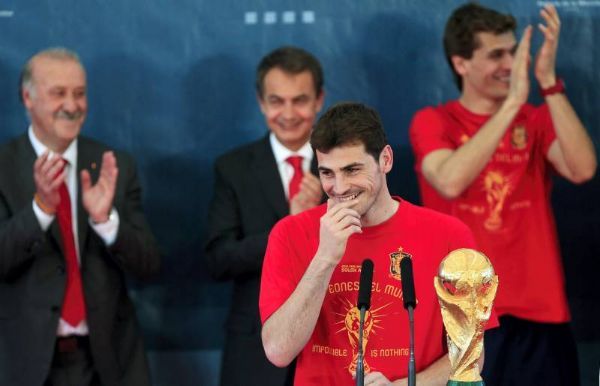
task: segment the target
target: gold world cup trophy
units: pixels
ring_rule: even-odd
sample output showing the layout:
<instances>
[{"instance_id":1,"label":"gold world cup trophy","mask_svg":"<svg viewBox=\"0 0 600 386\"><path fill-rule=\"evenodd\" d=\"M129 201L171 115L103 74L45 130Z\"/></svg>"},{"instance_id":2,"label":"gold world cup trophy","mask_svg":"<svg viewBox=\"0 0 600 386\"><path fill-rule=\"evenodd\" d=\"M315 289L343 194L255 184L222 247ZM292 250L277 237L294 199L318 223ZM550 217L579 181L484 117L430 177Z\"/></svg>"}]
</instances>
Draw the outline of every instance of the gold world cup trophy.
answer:
<instances>
[{"instance_id":1,"label":"gold world cup trophy","mask_svg":"<svg viewBox=\"0 0 600 386\"><path fill-rule=\"evenodd\" d=\"M489 319L498 284L498 278L488 258L480 252L470 249L458 249L448 254L442 261L439 268L438 276L434 278L434 285L440 304L443 321L447 332L448 353L451 365L451 372L447 386L483 386L484 382L481 377L478 362L483 350L483 334L486 323Z\"/></svg>"}]
</instances>

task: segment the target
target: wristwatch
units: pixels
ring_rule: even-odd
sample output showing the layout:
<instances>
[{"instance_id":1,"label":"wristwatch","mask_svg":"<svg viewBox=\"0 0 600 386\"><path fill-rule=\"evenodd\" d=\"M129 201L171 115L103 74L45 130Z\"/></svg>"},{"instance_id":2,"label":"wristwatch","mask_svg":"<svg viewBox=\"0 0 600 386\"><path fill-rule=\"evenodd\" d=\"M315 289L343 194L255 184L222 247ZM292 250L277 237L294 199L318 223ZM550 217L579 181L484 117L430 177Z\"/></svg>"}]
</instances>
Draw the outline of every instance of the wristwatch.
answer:
<instances>
[{"instance_id":1,"label":"wristwatch","mask_svg":"<svg viewBox=\"0 0 600 386\"><path fill-rule=\"evenodd\" d=\"M565 86L564 82L561 78L557 77L554 85L545 89L540 87L540 94L544 97L552 95L559 93L564 93L565 91Z\"/></svg>"}]
</instances>

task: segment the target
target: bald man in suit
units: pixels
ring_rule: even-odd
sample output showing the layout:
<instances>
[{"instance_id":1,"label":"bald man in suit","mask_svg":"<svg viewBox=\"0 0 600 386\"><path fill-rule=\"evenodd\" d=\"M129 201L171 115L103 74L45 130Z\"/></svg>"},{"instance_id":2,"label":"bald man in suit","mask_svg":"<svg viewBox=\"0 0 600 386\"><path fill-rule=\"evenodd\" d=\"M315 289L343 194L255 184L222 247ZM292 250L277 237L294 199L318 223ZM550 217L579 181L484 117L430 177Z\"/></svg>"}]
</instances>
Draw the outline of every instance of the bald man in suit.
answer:
<instances>
[{"instance_id":1,"label":"bald man in suit","mask_svg":"<svg viewBox=\"0 0 600 386\"><path fill-rule=\"evenodd\" d=\"M87 113L86 78L83 66L75 53L63 48L51 48L37 53L25 65L21 79L21 96L31 122L28 131L0 147L0 284L0 384L30 386L151 385L139 325L125 285L125 274L143 278L156 273L159 267L159 252L142 212L140 187L133 158L79 134Z\"/></svg>"}]
</instances>

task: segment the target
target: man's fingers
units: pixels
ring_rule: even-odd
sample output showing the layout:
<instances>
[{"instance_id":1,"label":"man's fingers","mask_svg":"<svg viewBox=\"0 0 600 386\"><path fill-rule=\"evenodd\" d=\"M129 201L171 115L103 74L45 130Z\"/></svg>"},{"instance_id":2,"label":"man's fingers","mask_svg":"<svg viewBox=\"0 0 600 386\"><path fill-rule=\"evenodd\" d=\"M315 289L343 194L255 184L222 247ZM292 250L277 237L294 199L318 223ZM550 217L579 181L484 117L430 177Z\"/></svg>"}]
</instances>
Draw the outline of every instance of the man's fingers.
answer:
<instances>
[{"instance_id":1,"label":"man's fingers","mask_svg":"<svg viewBox=\"0 0 600 386\"><path fill-rule=\"evenodd\" d=\"M334 204L333 200L329 198L326 203L327 203L327 212L328 214L331 208L332 208Z\"/></svg>"},{"instance_id":2,"label":"man's fingers","mask_svg":"<svg viewBox=\"0 0 600 386\"><path fill-rule=\"evenodd\" d=\"M300 189L300 193L304 193L308 196L312 197L316 197L320 198L322 196L322 192L320 184L317 179L316 185L314 181L303 179L301 183Z\"/></svg>"},{"instance_id":3,"label":"man's fingers","mask_svg":"<svg viewBox=\"0 0 600 386\"><path fill-rule=\"evenodd\" d=\"M302 179L302 183L310 184L312 186L320 186L320 180L316 177L310 173L306 173L303 177Z\"/></svg>"},{"instance_id":4,"label":"man's fingers","mask_svg":"<svg viewBox=\"0 0 600 386\"><path fill-rule=\"evenodd\" d=\"M338 212L346 208L350 208L358 202L358 199L354 199L349 201L340 202L336 202L332 199L328 199L328 210L327 214L330 216L335 216L337 212Z\"/></svg>"},{"instance_id":5,"label":"man's fingers","mask_svg":"<svg viewBox=\"0 0 600 386\"><path fill-rule=\"evenodd\" d=\"M83 193L84 192L88 191L91 187L91 178L89 172L86 170L82 170L80 174L80 180Z\"/></svg>"},{"instance_id":6,"label":"man's fingers","mask_svg":"<svg viewBox=\"0 0 600 386\"><path fill-rule=\"evenodd\" d=\"M531 38L532 30L532 28L529 24L525 29L521 38L519 45L517 49L516 56L520 56L522 57L526 55L529 55Z\"/></svg>"},{"instance_id":7,"label":"man's fingers","mask_svg":"<svg viewBox=\"0 0 600 386\"><path fill-rule=\"evenodd\" d=\"M552 31L557 31L559 28L559 22L556 20L544 10L543 9L540 13L541 16L544 20L546 24L545 27ZM541 22L540 25L544 25Z\"/></svg>"},{"instance_id":8,"label":"man's fingers","mask_svg":"<svg viewBox=\"0 0 600 386\"><path fill-rule=\"evenodd\" d=\"M48 191L53 191L58 189L66 180L67 174L66 170L63 170L59 175L52 179L48 186Z\"/></svg>"},{"instance_id":9,"label":"man's fingers","mask_svg":"<svg viewBox=\"0 0 600 386\"><path fill-rule=\"evenodd\" d=\"M355 210L351 208L343 208L338 211L334 213L330 214L328 213L330 219L335 223L337 223L341 221L346 217L352 217L357 219L360 220L360 216L358 212Z\"/></svg>"},{"instance_id":10,"label":"man's fingers","mask_svg":"<svg viewBox=\"0 0 600 386\"><path fill-rule=\"evenodd\" d=\"M116 159L113 151L107 151L103 153L102 167L116 167Z\"/></svg>"},{"instance_id":11,"label":"man's fingers","mask_svg":"<svg viewBox=\"0 0 600 386\"><path fill-rule=\"evenodd\" d=\"M312 174L313 173L305 173L303 177L303 181L305 181L308 183L309 183L314 186L320 186L320 179Z\"/></svg>"},{"instance_id":12,"label":"man's fingers","mask_svg":"<svg viewBox=\"0 0 600 386\"><path fill-rule=\"evenodd\" d=\"M540 11L540 15L546 24L540 23L538 25L539 28L545 36L546 38L550 37L553 39L558 35L560 28L560 21L556 12L553 13L546 9L545 8Z\"/></svg>"},{"instance_id":13,"label":"man's fingers","mask_svg":"<svg viewBox=\"0 0 600 386\"><path fill-rule=\"evenodd\" d=\"M57 157L58 158L56 158L46 163L51 165L50 166L48 170L47 168L43 173L48 179L49 180L53 181L55 178L59 178L61 169L64 171L64 164L65 162L61 159ZM66 171L65 173L62 174L66 174Z\"/></svg>"},{"instance_id":14,"label":"man's fingers","mask_svg":"<svg viewBox=\"0 0 600 386\"><path fill-rule=\"evenodd\" d=\"M527 71L530 60L530 56L529 52L530 48L531 32L531 26L527 26L524 31L516 51L514 60L513 69L511 72L511 87L516 87L514 92L522 91L522 89L516 86L526 83L527 75Z\"/></svg>"},{"instance_id":15,"label":"man's fingers","mask_svg":"<svg viewBox=\"0 0 600 386\"><path fill-rule=\"evenodd\" d=\"M34 171L40 171L42 167L45 163L48 157L49 153L47 150L42 154L42 155L38 157L34 163Z\"/></svg>"},{"instance_id":16,"label":"man's fingers","mask_svg":"<svg viewBox=\"0 0 600 386\"><path fill-rule=\"evenodd\" d=\"M372 373L365 374L365 385L389 385L390 381L380 372L370 372Z\"/></svg>"},{"instance_id":17,"label":"man's fingers","mask_svg":"<svg viewBox=\"0 0 600 386\"><path fill-rule=\"evenodd\" d=\"M538 29L541 31L545 38L546 39L547 39L552 35L548 28L544 25L540 23L538 25Z\"/></svg>"},{"instance_id":18,"label":"man's fingers","mask_svg":"<svg viewBox=\"0 0 600 386\"><path fill-rule=\"evenodd\" d=\"M349 238L352 234L361 233L362 233L362 229L361 227L356 225L353 225L346 228L342 231L343 233L344 238Z\"/></svg>"},{"instance_id":19,"label":"man's fingers","mask_svg":"<svg viewBox=\"0 0 600 386\"><path fill-rule=\"evenodd\" d=\"M543 19L548 23L550 27L556 29L560 28L560 19L556 7L550 4L548 4L543 8L541 9L540 14Z\"/></svg>"},{"instance_id":20,"label":"man's fingers","mask_svg":"<svg viewBox=\"0 0 600 386\"><path fill-rule=\"evenodd\" d=\"M61 157L54 157L50 158L49 154L46 152L37 159L40 161L38 171L40 174L45 176L48 175L53 179L60 169L65 164Z\"/></svg>"},{"instance_id":21,"label":"man's fingers","mask_svg":"<svg viewBox=\"0 0 600 386\"><path fill-rule=\"evenodd\" d=\"M336 223L339 228L342 229L355 225L356 226L361 227L361 224L360 219L353 216L346 216L338 222Z\"/></svg>"},{"instance_id":22,"label":"man's fingers","mask_svg":"<svg viewBox=\"0 0 600 386\"><path fill-rule=\"evenodd\" d=\"M332 235L337 235L342 237L340 238L347 239L351 234L358 233L362 233L362 225L360 219L355 211L351 212L344 212L342 217L338 219L330 218L325 218L324 221L325 221L323 225L327 228Z\"/></svg>"},{"instance_id":23,"label":"man's fingers","mask_svg":"<svg viewBox=\"0 0 600 386\"><path fill-rule=\"evenodd\" d=\"M108 151L103 154L102 164L100 173L108 178L112 179L116 179L118 172L116 158L112 151Z\"/></svg>"},{"instance_id":24,"label":"man's fingers","mask_svg":"<svg viewBox=\"0 0 600 386\"><path fill-rule=\"evenodd\" d=\"M66 170L60 170L64 168L64 161L59 157L52 157L51 159L47 150L34 162L34 178L38 192L45 195L47 194L51 194L56 191L61 184L66 180Z\"/></svg>"}]
</instances>

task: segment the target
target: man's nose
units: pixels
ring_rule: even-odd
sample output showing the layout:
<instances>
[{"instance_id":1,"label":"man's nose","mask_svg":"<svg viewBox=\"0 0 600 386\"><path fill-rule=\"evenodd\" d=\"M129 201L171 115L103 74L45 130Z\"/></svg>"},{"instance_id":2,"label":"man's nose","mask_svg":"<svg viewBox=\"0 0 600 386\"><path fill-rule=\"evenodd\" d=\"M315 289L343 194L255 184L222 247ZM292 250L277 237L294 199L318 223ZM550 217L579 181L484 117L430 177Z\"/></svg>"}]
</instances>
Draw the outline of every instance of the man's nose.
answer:
<instances>
[{"instance_id":1,"label":"man's nose","mask_svg":"<svg viewBox=\"0 0 600 386\"><path fill-rule=\"evenodd\" d=\"M283 107L282 116L286 119L293 119L295 116L295 112L294 107L292 103L285 103Z\"/></svg>"},{"instance_id":2,"label":"man's nose","mask_svg":"<svg viewBox=\"0 0 600 386\"><path fill-rule=\"evenodd\" d=\"M501 64L503 69L510 70L511 70L514 62L514 53L510 53L503 56Z\"/></svg>"},{"instance_id":3,"label":"man's nose","mask_svg":"<svg viewBox=\"0 0 600 386\"><path fill-rule=\"evenodd\" d=\"M334 194L338 195L342 195L346 193L347 192L349 188L349 184L348 184L346 179L344 175L339 175L335 177L333 189Z\"/></svg>"},{"instance_id":4,"label":"man's nose","mask_svg":"<svg viewBox=\"0 0 600 386\"><path fill-rule=\"evenodd\" d=\"M77 99L72 95L68 95L64 98L62 106L64 110L70 112L74 112L79 109L78 102L77 104Z\"/></svg>"}]
</instances>

